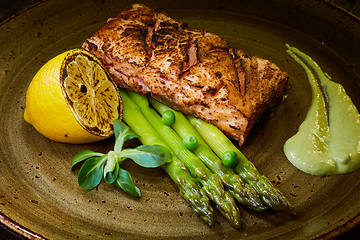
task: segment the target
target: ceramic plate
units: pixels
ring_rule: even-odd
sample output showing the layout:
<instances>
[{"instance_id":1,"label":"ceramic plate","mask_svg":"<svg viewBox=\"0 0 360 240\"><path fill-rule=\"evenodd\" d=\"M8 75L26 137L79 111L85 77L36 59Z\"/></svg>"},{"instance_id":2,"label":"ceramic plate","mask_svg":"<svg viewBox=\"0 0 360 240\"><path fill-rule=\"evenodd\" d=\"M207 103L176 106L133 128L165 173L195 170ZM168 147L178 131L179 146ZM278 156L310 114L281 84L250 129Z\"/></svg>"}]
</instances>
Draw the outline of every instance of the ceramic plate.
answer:
<instances>
[{"instance_id":1,"label":"ceramic plate","mask_svg":"<svg viewBox=\"0 0 360 240\"><path fill-rule=\"evenodd\" d=\"M129 1L105 0L82 1L76 0L48 0L35 5L0 24L0 178L0 221L10 229L28 238L73 239L165 239L169 238L232 239L238 238L253 239L293 239L329 238L358 222L360 210L360 171L345 175L318 177L305 174L292 166L283 153L283 143L297 131L299 124L303 121L311 101L311 90L303 70L285 52L285 43L295 46L313 57L334 80L342 84L359 110L360 106L360 84L359 63L360 21L351 15L320 1L225 1L200 0L196 1L145 1L152 8L163 8L173 17L187 22L190 26L216 33L228 40L232 46L242 49L249 54L269 59L274 62L289 74L292 87L285 102L271 111L266 112L254 128L250 136L241 150L289 199L296 206L297 216L273 213L255 214L242 208L243 230L235 230L217 213L219 222L214 228L208 228L193 212L189 205L181 198L176 187L162 169L144 169L127 162L123 167L131 172L143 194L141 199L135 200L105 182L92 191L82 190L77 184L77 172L70 170L71 159L78 150L89 149L106 153L112 146L113 139L94 144L74 145L56 143L41 136L23 120L26 90L33 76L45 62L68 49L79 47L86 38L131 2Z\"/></svg>"}]
</instances>

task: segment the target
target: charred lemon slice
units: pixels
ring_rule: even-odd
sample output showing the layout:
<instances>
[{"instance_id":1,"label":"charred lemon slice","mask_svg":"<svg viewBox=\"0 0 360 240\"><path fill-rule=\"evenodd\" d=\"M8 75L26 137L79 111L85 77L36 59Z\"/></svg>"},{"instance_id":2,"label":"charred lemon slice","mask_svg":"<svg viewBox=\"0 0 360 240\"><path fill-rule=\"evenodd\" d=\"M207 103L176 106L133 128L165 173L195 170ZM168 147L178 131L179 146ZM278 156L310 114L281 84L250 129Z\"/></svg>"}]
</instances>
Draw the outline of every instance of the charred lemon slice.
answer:
<instances>
[{"instance_id":1,"label":"charred lemon slice","mask_svg":"<svg viewBox=\"0 0 360 240\"><path fill-rule=\"evenodd\" d=\"M34 126L36 130L46 137L55 141L69 143L84 143L98 141L113 135L112 125L115 119L121 119L121 99L116 86L111 80L107 72L97 58L91 54L81 49L74 49L59 55L52 59L43 66L34 77L28 88L26 96L26 106L24 114L25 120Z\"/></svg>"}]
</instances>

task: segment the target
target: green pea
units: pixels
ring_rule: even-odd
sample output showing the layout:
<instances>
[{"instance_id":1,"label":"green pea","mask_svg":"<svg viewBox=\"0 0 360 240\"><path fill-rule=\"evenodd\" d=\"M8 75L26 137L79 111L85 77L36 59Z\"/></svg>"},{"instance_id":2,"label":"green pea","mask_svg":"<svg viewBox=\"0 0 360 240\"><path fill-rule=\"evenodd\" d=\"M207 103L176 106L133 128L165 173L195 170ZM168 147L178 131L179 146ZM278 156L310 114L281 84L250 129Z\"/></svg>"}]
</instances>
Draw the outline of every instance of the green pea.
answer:
<instances>
[{"instance_id":1,"label":"green pea","mask_svg":"<svg viewBox=\"0 0 360 240\"><path fill-rule=\"evenodd\" d=\"M174 112L170 110L166 110L163 114L162 116L162 120L163 124L167 125L168 126L172 125L175 121L175 116Z\"/></svg>"},{"instance_id":2,"label":"green pea","mask_svg":"<svg viewBox=\"0 0 360 240\"><path fill-rule=\"evenodd\" d=\"M195 136L190 134L190 135L185 136L183 139L183 143L186 148L190 150L191 150L195 149L198 145L198 141L196 137Z\"/></svg>"},{"instance_id":3,"label":"green pea","mask_svg":"<svg viewBox=\"0 0 360 240\"><path fill-rule=\"evenodd\" d=\"M237 155L234 151L231 150L226 152L222 155L222 162L224 166L231 168L235 166L237 164L238 160Z\"/></svg>"}]
</instances>

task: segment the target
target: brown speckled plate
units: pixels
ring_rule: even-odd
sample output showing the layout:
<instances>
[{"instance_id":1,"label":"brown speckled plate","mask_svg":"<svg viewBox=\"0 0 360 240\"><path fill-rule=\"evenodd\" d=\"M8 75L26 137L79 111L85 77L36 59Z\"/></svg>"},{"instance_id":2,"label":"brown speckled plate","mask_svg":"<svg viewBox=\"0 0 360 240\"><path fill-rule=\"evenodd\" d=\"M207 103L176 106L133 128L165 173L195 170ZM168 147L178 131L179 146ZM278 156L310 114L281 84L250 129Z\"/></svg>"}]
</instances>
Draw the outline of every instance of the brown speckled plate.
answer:
<instances>
[{"instance_id":1,"label":"brown speckled plate","mask_svg":"<svg viewBox=\"0 0 360 240\"><path fill-rule=\"evenodd\" d=\"M105 152L112 147L113 139L94 144L84 145L59 144L44 138L23 120L26 89L37 70L48 60L66 50L81 46L82 41L125 7L131 1L105 0L82 1L76 0L48 0L34 6L0 24L0 215L0 222L14 231L28 238L73 239L164 239L169 238L232 239L236 238L255 239L295 239L330 238L359 221L360 207L360 170L346 175L323 177L310 176L296 169L289 163L282 151L283 143L293 135L304 118L311 101L311 92L303 70L286 55L284 44L288 43L311 55L335 80L343 84L356 106L360 109L360 79L359 75L360 31L360 21L349 14L321 1L282 1L278 0L238 1L211 1L207 0L189 1L149 1L148 5L155 8L164 8L172 16L188 23L192 26L219 34L229 41L232 46L245 50L248 54L268 58L276 63L289 74L292 88L286 101L274 110L267 112L255 127L242 150L254 163L260 171L271 179L296 207L298 215L294 216L283 214L255 214L243 209L244 228L240 231L235 230L218 214L219 224L210 229L195 215L190 207L179 195L175 186L161 169L144 169L127 162L124 166L131 172L144 196L137 201L108 184L102 184L93 191L84 191L77 186L77 174L69 169L72 157L78 150L89 149Z\"/></svg>"}]
</instances>

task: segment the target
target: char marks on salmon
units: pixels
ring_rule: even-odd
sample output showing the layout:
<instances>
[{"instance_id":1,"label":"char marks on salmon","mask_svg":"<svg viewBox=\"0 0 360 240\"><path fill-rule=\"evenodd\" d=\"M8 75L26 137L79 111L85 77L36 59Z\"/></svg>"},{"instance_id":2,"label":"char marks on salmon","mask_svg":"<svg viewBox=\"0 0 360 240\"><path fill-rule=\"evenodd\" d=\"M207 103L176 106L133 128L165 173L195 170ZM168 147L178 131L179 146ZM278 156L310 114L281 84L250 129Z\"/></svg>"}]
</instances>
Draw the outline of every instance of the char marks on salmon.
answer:
<instances>
[{"instance_id":1,"label":"char marks on salmon","mask_svg":"<svg viewBox=\"0 0 360 240\"><path fill-rule=\"evenodd\" d=\"M114 81L121 87L143 94L150 93L153 97L175 109L189 115L193 115L215 125L230 137L239 141L239 145L243 144L255 122L269 105L282 99L284 92L288 85L288 75L271 62L261 58L249 56L240 50L229 47L226 41L217 35L200 30L189 28L185 23L171 18L163 12L157 12L150 8L141 4L133 4L124 10L114 18L109 19L106 24L84 42L82 47L99 58L112 76Z\"/></svg>"}]
</instances>

